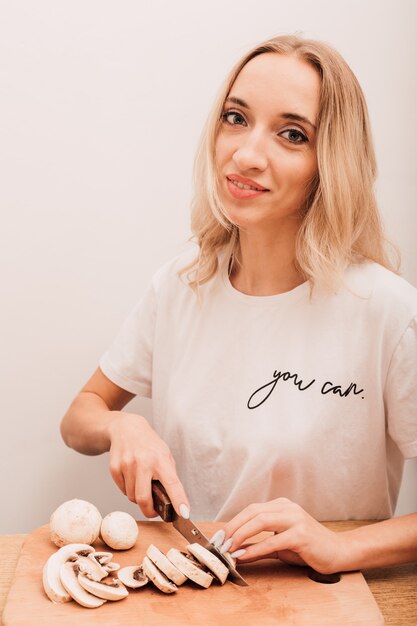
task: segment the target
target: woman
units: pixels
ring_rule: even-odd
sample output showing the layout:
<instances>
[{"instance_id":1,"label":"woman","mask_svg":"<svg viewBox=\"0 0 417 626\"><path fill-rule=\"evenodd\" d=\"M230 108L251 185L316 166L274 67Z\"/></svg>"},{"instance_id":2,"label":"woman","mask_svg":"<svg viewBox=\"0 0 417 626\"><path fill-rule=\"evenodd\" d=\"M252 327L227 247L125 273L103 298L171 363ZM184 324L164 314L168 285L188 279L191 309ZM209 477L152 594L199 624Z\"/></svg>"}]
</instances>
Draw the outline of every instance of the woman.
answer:
<instances>
[{"instance_id":1,"label":"woman","mask_svg":"<svg viewBox=\"0 0 417 626\"><path fill-rule=\"evenodd\" d=\"M61 425L66 444L87 455L110 451L110 471L119 488L150 517L155 516L151 494L151 479L161 479L178 513L188 518L192 501L194 519L228 521L212 541L244 562L272 555L294 564L308 564L322 573L386 565L417 559L417 514L390 519L398 496L404 458L417 455L417 399L415 382L417 370L417 290L395 274L386 253L373 190L376 167L365 101L356 79L340 55L323 43L292 36L279 36L250 51L229 74L205 128L196 161L196 185L192 226L199 247L177 257L160 269L90 379L72 403ZM344 533L333 533L316 520L373 519L386 521ZM136 394L153 398L153 426L142 416L121 411ZM273 531L269 538L253 546L244 543L261 530Z\"/></svg>"}]
</instances>

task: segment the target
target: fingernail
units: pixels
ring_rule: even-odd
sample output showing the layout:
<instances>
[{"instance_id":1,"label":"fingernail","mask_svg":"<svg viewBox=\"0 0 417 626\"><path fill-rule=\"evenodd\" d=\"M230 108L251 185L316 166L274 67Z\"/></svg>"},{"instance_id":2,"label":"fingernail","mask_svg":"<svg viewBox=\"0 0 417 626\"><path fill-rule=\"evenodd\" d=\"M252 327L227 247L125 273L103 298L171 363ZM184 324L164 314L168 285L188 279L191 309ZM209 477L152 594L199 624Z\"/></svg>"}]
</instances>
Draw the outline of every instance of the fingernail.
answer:
<instances>
[{"instance_id":1,"label":"fingernail","mask_svg":"<svg viewBox=\"0 0 417 626\"><path fill-rule=\"evenodd\" d=\"M210 544L211 542L217 549L222 544L225 538L225 532L223 529L219 529L213 536L210 540Z\"/></svg>"},{"instance_id":2,"label":"fingernail","mask_svg":"<svg viewBox=\"0 0 417 626\"><path fill-rule=\"evenodd\" d=\"M189 519L190 515L190 509L185 504L181 504L179 508L180 513L181 517L185 519Z\"/></svg>"},{"instance_id":3,"label":"fingernail","mask_svg":"<svg viewBox=\"0 0 417 626\"><path fill-rule=\"evenodd\" d=\"M220 551L222 554L228 551L231 546L233 542L233 540L234 539L230 538L221 546Z\"/></svg>"},{"instance_id":4,"label":"fingernail","mask_svg":"<svg viewBox=\"0 0 417 626\"><path fill-rule=\"evenodd\" d=\"M231 557L234 558L238 558L242 556L246 553L246 549L240 549L230 554Z\"/></svg>"}]
</instances>

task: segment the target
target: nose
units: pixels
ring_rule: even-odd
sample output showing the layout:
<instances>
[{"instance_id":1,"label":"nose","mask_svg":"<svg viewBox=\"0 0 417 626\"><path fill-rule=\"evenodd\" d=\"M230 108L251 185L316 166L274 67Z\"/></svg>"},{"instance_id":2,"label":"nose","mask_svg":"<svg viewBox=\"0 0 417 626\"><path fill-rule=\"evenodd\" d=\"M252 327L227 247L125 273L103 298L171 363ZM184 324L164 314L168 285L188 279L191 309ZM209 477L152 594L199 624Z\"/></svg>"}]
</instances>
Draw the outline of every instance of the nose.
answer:
<instances>
[{"instance_id":1,"label":"nose","mask_svg":"<svg viewBox=\"0 0 417 626\"><path fill-rule=\"evenodd\" d=\"M268 163L266 139L261 132L255 129L250 132L245 133L239 140L239 144L232 157L237 166L241 172L253 169L262 171L266 168Z\"/></svg>"}]
</instances>

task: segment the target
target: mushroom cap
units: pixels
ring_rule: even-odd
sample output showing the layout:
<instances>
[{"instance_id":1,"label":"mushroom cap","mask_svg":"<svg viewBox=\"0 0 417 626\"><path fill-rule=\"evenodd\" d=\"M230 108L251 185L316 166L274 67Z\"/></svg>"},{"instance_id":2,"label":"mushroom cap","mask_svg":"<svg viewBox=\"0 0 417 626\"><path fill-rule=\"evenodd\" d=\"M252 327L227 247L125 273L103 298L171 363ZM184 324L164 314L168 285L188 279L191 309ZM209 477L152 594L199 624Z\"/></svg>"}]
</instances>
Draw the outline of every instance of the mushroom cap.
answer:
<instances>
[{"instance_id":1,"label":"mushroom cap","mask_svg":"<svg viewBox=\"0 0 417 626\"><path fill-rule=\"evenodd\" d=\"M142 565L137 565L133 566L128 566L123 568L118 571L118 577L122 582L126 586L134 589L139 588L147 584L149 580L145 573L144 573Z\"/></svg>"},{"instance_id":2,"label":"mushroom cap","mask_svg":"<svg viewBox=\"0 0 417 626\"><path fill-rule=\"evenodd\" d=\"M76 543L78 544L70 544L60 548L49 557L43 568L43 585L45 592L52 602L59 603L71 601L71 597L62 584L60 577L60 568L68 559L77 557L81 555L85 556L95 551L91 545Z\"/></svg>"},{"instance_id":3,"label":"mushroom cap","mask_svg":"<svg viewBox=\"0 0 417 626\"><path fill-rule=\"evenodd\" d=\"M129 592L119 579L111 576L109 576L99 581L92 580L86 572L80 572L78 575L78 582L86 591L104 600L117 601L126 598Z\"/></svg>"},{"instance_id":4,"label":"mushroom cap","mask_svg":"<svg viewBox=\"0 0 417 626\"><path fill-rule=\"evenodd\" d=\"M100 533L103 540L110 548L121 550L128 549L134 546L138 537L138 527L137 523L131 515L125 512L115 511L105 516L102 521L101 526Z\"/></svg>"},{"instance_id":5,"label":"mushroom cap","mask_svg":"<svg viewBox=\"0 0 417 626\"><path fill-rule=\"evenodd\" d=\"M187 549L191 555L195 557L198 561L207 567L215 576L221 584L224 584L228 576L229 571L225 564L216 556L204 547L198 543L195 543L187 545Z\"/></svg>"},{"instance_id":6,"label":"mushroom cap","mask_svg":"<svg viewBox=\"0 0 417 626\"><path fill-rule=\"evenodd\" d=\"M72 499L61 504L52 514L50 520L50 537L52 542L59 547L72 543L79 543L92 544L98 537L102 518L100 513L96 507L88 501L76 499Z\"/></svg>"},{"instance_id":7,"label":"mushroom cap","mask_svg":"<svg viewBox=\"0 0 417 626\"><path fill-rule=\"evenodd\" d=\"M98 597L87 592L78 582L78 567L76 563L70 562L65 562L60 569L60 577L63 585L71 597L79 604L87 608L99 608L106 600Z\"/></svg>"}]
</instances>

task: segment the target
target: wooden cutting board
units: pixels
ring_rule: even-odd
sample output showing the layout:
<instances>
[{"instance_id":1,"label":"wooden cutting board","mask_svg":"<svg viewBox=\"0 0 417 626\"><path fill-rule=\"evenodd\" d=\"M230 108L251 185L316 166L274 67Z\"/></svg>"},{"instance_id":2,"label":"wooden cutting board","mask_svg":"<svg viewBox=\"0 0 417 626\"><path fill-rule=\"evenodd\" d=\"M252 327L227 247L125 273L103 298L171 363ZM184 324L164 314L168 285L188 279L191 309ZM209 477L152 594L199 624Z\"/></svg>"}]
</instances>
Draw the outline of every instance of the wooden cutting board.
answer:
<instances>
[{"instance_id":1,"label":"wooden cutting board","mask_svg":"<svg viewBox=\"0 0 417 626\"><path fill-rule=\"evenodd\" d=\"M188 581L173 594L163 594L150 583L137 591L131 591L126 599L116 602L108 602L97 609L87 609L73 602L54 604L45 595L42 584L42 571L44 563L56 549L49 539L49 526L45 525L29 534L24 542L3 615L3 626L91 626L99 624L105 626L206 626L210 625L239 626L307 625L312 626L379 625L385 622L361 572L345 573L336 584L324 584L312 581L308 576L308 568L292 567L271 558L239 566L239 572L249 582L249 587L238 586L228 581L222 586L215 581L206 590ZM185 550L186 542L172 526L163 522L145 521L138 522L139 536L136 546L129 551L113 551L113 560L124 566L140 564L148 546L152 543L165 552L172 546ZM198 525L208 538L224 525L214 522L202 522ZM93 546L98 550L109 549L98 540ZM271 533L262 533L254 537L255 542Z\"/></svg>"}]
</instances>

